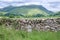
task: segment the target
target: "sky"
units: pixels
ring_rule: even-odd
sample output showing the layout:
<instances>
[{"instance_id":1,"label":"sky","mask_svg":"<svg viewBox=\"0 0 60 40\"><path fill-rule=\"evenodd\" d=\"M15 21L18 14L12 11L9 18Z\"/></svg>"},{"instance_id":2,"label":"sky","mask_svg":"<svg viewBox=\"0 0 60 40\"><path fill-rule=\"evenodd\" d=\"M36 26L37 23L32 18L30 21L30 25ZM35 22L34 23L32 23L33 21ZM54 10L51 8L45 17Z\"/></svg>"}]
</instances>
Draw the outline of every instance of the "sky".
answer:
<instances>
[{"instance_id":1,"label":"sky","mask_svg":"<svg viewBox=\"0 0 60 40\"><path fill-rule=\"evenodd\" d=\"M11 5L14 6L20 6L25 5L29 5L33 4L40 5L44 6L45 8L51 11L57 12L55 11L60 11L60 0L0 0L0 8L3 8Z\"/></svg>"}]
</instances>

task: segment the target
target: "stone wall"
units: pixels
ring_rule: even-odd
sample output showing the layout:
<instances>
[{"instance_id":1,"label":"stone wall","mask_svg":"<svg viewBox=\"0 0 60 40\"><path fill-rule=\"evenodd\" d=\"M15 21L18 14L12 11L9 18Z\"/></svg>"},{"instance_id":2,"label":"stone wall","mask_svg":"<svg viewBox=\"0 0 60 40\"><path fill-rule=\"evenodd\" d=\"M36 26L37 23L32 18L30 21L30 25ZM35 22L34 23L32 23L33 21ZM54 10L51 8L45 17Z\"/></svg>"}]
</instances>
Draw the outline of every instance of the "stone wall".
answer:
<instances>
[{"instance_id":1,"label":"stone wall","mask_svg":"<svg viewBox=\"0 0 60 40\"><path fill-rule=\"evenodd\" d=\"M60 18L55 18L57 19L31 19L33 20L29 19L14 19L16 20L12 19L0 19L0 25L4 25L3 24L8 27L11 27L12 29L12 27L16 29L17 30L24 30L30 32L33 30L40 31L55 31L56 32L60 30Z\"/></svg>"}]
</instances>

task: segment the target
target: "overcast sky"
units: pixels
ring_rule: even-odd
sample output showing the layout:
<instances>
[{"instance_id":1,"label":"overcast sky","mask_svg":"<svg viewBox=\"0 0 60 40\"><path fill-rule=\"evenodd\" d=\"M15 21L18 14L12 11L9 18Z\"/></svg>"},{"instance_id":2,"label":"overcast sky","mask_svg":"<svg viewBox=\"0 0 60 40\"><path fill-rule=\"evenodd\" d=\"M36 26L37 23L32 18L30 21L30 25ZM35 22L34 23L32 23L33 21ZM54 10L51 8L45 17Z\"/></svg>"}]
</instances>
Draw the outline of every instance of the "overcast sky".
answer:
<instances>
[{"instance_id":1,"label":"overcast sky","mask_svg":"<svg viewBox=\"0 0 60 40\"><path fill-rule=\"evenodd\" d=\"M0 8L2 8L6 7L10 5L16 6L27 5L34 4L38 5L42 5L49 10L54 11L60 11L60 0L0 0Z\"/></svg>"}]
</instances>

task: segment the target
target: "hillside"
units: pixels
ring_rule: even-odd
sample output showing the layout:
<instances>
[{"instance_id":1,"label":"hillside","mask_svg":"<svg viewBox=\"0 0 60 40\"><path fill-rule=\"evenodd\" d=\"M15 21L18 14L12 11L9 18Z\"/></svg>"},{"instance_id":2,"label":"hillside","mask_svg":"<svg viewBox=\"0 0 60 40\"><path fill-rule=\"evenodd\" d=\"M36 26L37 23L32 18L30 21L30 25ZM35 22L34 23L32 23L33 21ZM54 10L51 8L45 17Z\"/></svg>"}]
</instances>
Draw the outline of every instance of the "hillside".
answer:
<instances>
[{"instance_id":1,"label":"hillside","mask_svg":"<svg viewBox=\"0 0 60 40\"><path fill-rule=\"evenodd\" d=\"M6 7L1 10L1 12L8 12L4 15L7 16L11 15L18 16L25 16L23 17L27 16L26 17L34 16L32 17L38 16L39 17L43 16L47 16L53 13L53 12L50 11L45 8L41 5L26 5L17 7L10 6Z\"/></svg>"}]
</instances>

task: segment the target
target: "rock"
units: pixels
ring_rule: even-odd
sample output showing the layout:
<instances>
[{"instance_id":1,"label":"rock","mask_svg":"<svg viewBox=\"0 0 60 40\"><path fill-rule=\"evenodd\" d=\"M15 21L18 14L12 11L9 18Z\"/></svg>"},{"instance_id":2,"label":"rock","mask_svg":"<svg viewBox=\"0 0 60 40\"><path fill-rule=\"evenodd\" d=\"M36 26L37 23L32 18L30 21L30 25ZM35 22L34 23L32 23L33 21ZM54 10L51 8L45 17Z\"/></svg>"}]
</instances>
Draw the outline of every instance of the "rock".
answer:
<instances>
[{"instance_id":1,"label":"rock","mask_svg":"<svg viewBox=\"0 0 60 40\"><path fill-rule=\"evenodd\" d=\"M1 17L0 22L0 24L4 24L9 27L10 27L11 24L12 26L13 27L18 30L23 30L28 32L32 32L32 30L43 31L48 31L46 30L55 31L60 31L60 18L52 19L34 19L32 20L28 19L30 20L26 19L14 19L16 20L10 19L2 19Z\"/></svg>"},{"instance_id":2,"label":"rock","mask_svg":"<svg viewBox=\"0 0 60 40\"><path fill-rule=\"evenodd\" d=\"M60 18L57 18L56 21L59 25L60 23Z\"/></svg>"},{"instance_id":3,"label":"rock","mask_svg":"<svg viewBox=\"0 0 60 40\"><path fill-rule=\"evenodd\" d=\"M27 25L26 28L28 32L32 32L32 26L31 25Z\"/></svg>"}]
</instances>

